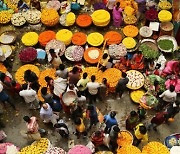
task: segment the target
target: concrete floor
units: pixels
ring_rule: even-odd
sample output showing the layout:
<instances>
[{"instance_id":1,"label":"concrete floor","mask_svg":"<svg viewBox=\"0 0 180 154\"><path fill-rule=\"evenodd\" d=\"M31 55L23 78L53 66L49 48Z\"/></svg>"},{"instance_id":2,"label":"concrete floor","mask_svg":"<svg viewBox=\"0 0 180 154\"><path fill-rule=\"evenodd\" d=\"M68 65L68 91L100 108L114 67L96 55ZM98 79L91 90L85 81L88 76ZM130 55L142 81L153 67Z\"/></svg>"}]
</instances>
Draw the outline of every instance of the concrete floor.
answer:
<instances>
[{"instance_id":1,"label":"concrete floor","mask_svg":"<svg viewBox=\"0 0 180 154\"><path fill-rule=\"evenodd\" d=\"M62 147L63 149L68 150L68 140L62 139L59 134L55 133L53 128L51 124L44 124L42 123L40 118L39 117L39 111L28 110L28 104L26 104L20 99L15 99L19 101L17 101L13 100L19 110L18 115L15 111L14 112L8 104L7 106L7 110L4 111L4 115L2 117L2 121L6 122L6 126L3 130L6 132L7 136L7 142L11 142L20 147L23 147L30 144L33 141L29 141L21 136L20 133L21 130L25 129L25 123L22 119L24 115L35 116L37 116L39 120L40 126L42 128L46 129L48 132L47 138L49 139L54 146ZM107 114L108 112L112 110L117 111L117 117L121 130L125 129L125 120L128 115L130 111L135 110L137 109L138 105L133 103L130 99L128 93L125 93L121 99L115 99L111 96L101 102L97 101L95 105L98 107L103 114ZM149 136L149 141L159 141L163 143L165 137L171 134L179 132L180 128L179 121L180 123L180 114L178 114L175 118L175 122L171 123L170 125L164 124L158 127L158 131L156 132L152 131L148 132ZM62 118L67 121L70 130L71 136L70 134L70 139L74 140L75 144L82 144L86 145L88 141L88 137L85 139L82 138L78 139L76 137L73 133L75 129L72 122L70 121L68 117L66 117L64 113L61 113L61 118ZM142 123L147 124L153 115L154 111L148 111L146 120ZM97 124L97 126L93 128L89 133L88 131L88 136L90 136L94 130L98 130L99 126ZM140 145L141 149L142 145Z\"/></svg>"}]
</instances>

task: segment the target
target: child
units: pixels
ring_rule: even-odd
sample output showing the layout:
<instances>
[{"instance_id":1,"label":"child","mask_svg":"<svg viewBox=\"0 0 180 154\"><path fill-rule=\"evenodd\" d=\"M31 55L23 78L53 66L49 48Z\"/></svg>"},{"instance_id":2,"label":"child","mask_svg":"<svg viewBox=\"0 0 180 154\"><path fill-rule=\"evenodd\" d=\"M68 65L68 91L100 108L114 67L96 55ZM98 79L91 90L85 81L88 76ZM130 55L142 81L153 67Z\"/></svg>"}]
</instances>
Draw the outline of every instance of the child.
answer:
<instances>
[{"instance_id":1,"label":"child","mask_svg":"<svg viewBox=\"0 0 180 154\"><path fill-rule=\"evenodd\" d=\"M85 138L87 136L87 132L86 132L84 123L82 118L77 117L75 120L75 125L76 131L75 135L76 133L78 140L80 138L81 134L83 134Z\"/></svg>"}]
</instances>

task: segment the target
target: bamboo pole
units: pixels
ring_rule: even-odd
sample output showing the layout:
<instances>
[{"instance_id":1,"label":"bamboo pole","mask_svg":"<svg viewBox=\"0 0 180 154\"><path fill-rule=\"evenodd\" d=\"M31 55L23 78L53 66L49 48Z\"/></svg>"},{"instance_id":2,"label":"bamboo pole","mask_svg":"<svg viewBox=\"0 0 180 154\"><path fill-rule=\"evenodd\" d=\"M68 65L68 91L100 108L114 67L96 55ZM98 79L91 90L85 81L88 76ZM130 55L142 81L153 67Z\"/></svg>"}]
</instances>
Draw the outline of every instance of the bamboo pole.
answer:
<instances>
[{"instance_id":1,"label":"bamboo pole","mask_svg":"<svg viewBox=\"0 0 180 154\"><path fill-rule=\"evenodd\" d=\"M101 50L103 54L106 46L106 44L109 39L105 39L102 50ZM100 61L103 55L102 53L102 55L99 59L97 66L98 69L99 67Z\"/></svg>"}]
</instances>

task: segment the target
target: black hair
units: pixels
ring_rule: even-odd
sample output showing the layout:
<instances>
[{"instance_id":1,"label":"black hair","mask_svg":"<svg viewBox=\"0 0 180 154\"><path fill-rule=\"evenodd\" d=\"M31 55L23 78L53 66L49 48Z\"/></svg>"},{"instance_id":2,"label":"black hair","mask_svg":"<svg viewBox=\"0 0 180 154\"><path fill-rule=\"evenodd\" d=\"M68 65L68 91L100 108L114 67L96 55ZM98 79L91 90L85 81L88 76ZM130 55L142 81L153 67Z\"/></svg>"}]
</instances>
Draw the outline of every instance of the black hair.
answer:
<instances>
[{"instance_id":1,"label":"black hair","mask_svg":"<svg viewBox=\"0 0 180 154\"><path fill-rule=\"evenodd\" d=\"M108 55L107 53L104 53L102 58L105 59L109 56Z\"/></svg>"},{"instance_id":2,"label":"black hair","mask_svg":"<svg viewBox=\"0 0 180 154\"><path fill-rule=\"evenodd\" d=\"M65 69L65 65L64 64L60 64L59 67L60 70L64 70Z\"/></svg>"},{"instance_id":3,"label":"black hair","mask_svg":"<svg viewBox=\"0 0 180 154\"><path fill-rule=\"evenodd\" d=\"M175 90L175 86L174 85L170 85L169 89L171 93L172 92Z\"/></svg>"},{"instance_id":4,"label":"black hair","mask_svg":"<svg viewBox=\"0 0 180 154\"><path fill-rule=\"evenodd\" d=\"M55 128L59 128L60 126L59 122L58 124L57 122L54 126Z\"/></svg>"},{"instance_id":5,"label":"black hair","mask_svg":"<svg viewBox=\"0 0 180 154\"><path fill-rule=\"evenodd\" d=\"M28 86L27 84L23 84L22 87L23 90L26 90Z\"/></svg>"},{"instance_id":6,"label":"black hair","mask_svg":"<svg viewBox=\"0 0 180 154\"><path fill-rule=\"evenodd\" d=\"M41 101L39 101L39 105L42 106L43 104L43 102Z\"/></svg>"},{"instance_id":7,"label":"black hair","mask_svg":"<svg viewBox=\"0 0 180 154\"><path fill-rule=\"evenodd\" d=\"M94 106L90 105L88 105L87 109L92 111L93 109L94 111Z\"/></svg>"},{"instance_id":8,"label":"black hair","mask_svg":"<svg viewBox=\"0 0 180 154\"><path fill-rule=\"evenodd\" d=\"M74 122L75 122L76 125L80 125L81 123L81 119L78 117L77 117Z\"/></svg>"},{"instance_id":9,"label":"black hair","mask_svg":"<svg viewBox=\"0 0 180 154\"><path fill-rule=\"evenodd\" d=\"M116 132L120 132L120 129L117 125L113 127L113 130Z\"/></svg>"},{"instance_id":10,"label":"black hair","mask_svg":"<svg viewBox=\"0 0 180 154\"><path fill-rule=\"evenodd\" d=\"M23 73L26 75L30 75L31 74L31 70L27 69L29 70L27 70Z\"/></svg>"},{"instance_id":11,"label":"black hair","mask_svg":"<svg viewBox=\"0 0 180 154\"><path fill-rule=\"evenodd\" d=\"M79 91L77 91L77 96L80 97L81 97L81 92Z\"/></svg>"},{"instance_id":12,"label":"black hair","mask_svg":"<svg viewBox=\"0 0 180 154\"><path fill-rule=\"evenodd\" d=\"M135 111L131 111L130 114L131 117L133 117L137 115L137 112Z\"/></svg>"},{"instance_id":13,"label":"black hair","mask_svg":"<svg viewBox=\"0 0 180 154\"><path fill-rule=\"evenodd\" d=\"M95 136L100 137L101 135L101 131L96 131L95 134Z\"/></svg>"},{"instance_id":14,"label":"black hair","mask_svg":"<svg viewBox=\"0 0 180 154\"><path fill-rule=\"evenodd\" d=\"M14 86L16 86L16 81L14 79L12 82L11 80L11 85Z\"/></svg>"},{"instance_id":15,"label":"black hair","mask_svg":"<svg viewBox=\"0 0 180 154\"><path fill-rule=\"evenodd\" d=\"M116 4L116 8L119 8L120 4L120 2L117 2Z\"/></svg>"},{"instance_id":16,"label":"black hair","mask_svg":"<svg viewBox=\"0 0 180 154\"><path fill-rule=\"evenodd\" d=\"M44 96L45 95L47 94L47 87L42 87L41 92Z\"/></svg>"},{"instance_id":17,"label":"black hair","mask_svg":"<svg viewBox=\"0 0 180 154\"><path fill-rule=\"evenodd\" d=\"M157 80L154 81L154 86L157 86L159 83L159 81Z\"/></svg>"},{"instance_id":18,"label":"black hair","mask_svg":"<svg viewBox=\"0 0 180 154\"><path fill-rule=\"evenodd\" d=\"M53 78L51 78L48 76L46 76L45 79L46 82L48 82Z\"/></svg>"},{"instance_id":19,"label":"black hair","mask_svg":"<svg viewBox=\"0 0 180 154\"><path fill-rule=\"evenodd\" d=\"M155 69L159 69L161 66L161 64L157 63L155 67Z\"/></svg>"},{"instance_id":20,"label":"black hair","mask_svg":"<svg viewBox=\"0 0 180 154\"><path fill-rule=\"evenodd\" d=\"M122 72L122 77L125 78L126 78L127 74L124 72Z\"/></svg>"},{"instance_id":21,"label":"black hair","mask_svg":"<svg viewBox=\"0 0 180 154\"><path fill-rule=\"evenodd\" d=\"M147 133L147 130L145 126L143 125L144 126L140 126L139 129L140 133L144 135L145 134Z\"/></svg>"},{"instance_id":22,"label":"black hair","mask_svg":"<svg viewBox=\"0 0 180 154\"><path fill-rule=\"evenodd\" d=\"M5 73L1 73L0 78L1 81L3 82L6 76Z\"/></svg>"},{"instance_id":23,"label":"black hair","mask_svg":"<svg viewBox=\"0 0 180 154\"><path fill-rule=\"evenodd\" d=\"M83 74L83 79L86 79L88 75L86 72L84 73Z\"/></svg>"},{"instance_id":24,"label":"black hair","mask_svg":"<svg viewBox=\"0 0 180 154\"><path fill-rule=\"evenodd\" d=\"M74 66L72 70L73 74L77 73L78 71L78 67Z\"/></svg>"},{"instance_id":25,"label":"black hair","mask_svg":"<svg viewBox=\"0 0 180 154\"><path fill-rule=\"evenodd\" d=\"M115 111L111 111L110 113L110 117L113 118L115 118L116 114L116 112Z\"/></svg>"},{"instance_id":26,"label":"black hair","mask_svg":"<svg viewBox=\"0 0 180 154\"><path fill-rule=\"evenodd\" d=\"M54 49L50 49L49 52L50 54L55 53Z\"/></svg>"},{"instance_id":27,"label":"black hair","mask_svg":"<svg viewBox=\"0 0 180 154\"><path fill-rule=\"evenodd\" d=\"M92 75L91 77L91 81L94 82L96 79L95 75Z\"/></svg>"},{"instance_id":28,"label":"black hair","mask_svg":"<svg viewBox=\"0 0 180 154\"><path fill-rule=\"evenodd\" d=\"M29 116L25 116L23 117L24 121L25 121L29 123L31 120Z\"/></svg>"}]
</instances>

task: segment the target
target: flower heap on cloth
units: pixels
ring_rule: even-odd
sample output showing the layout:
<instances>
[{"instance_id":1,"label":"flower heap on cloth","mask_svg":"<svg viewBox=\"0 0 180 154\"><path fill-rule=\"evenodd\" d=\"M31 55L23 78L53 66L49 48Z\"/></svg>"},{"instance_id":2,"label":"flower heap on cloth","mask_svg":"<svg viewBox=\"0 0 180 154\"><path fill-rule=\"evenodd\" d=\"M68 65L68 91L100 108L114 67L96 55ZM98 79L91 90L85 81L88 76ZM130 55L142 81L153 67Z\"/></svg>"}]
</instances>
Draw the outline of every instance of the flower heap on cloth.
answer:
<instances>
[{"instance_id":1,"label":"flower heap on cloth","mask_svg":"<svg viewBox=\"0 0 180 154\"><path fill-rule=\"evenodd\" d=\"M66 154L66 153L62 148L56 147L52 147L48 149L45 154Z\"/></svg>"},{"instance_id":2,"label":"flower heap on cloth","mask_svg":"<svg viewBox=\"0 0 180 154\"><path fill-rule=\"evenodd\" d=\"M111 92L115 92L115 88L118 82L122 75L121 71L115 68L111 68L107 69L104 73L103 71L102 78L106 78L107 79L108 87L109 85L108 89L109 87L108 91Z\"/></svg>"},{"instance_id":3,"label":"flower heap on cloth","mask_svg":"<svg viewBox=\"0 0 180 154\"><path fill-rule=\"evenodd\" d=\"M69 12L69 13L61 15L60 20L60 24L63 26L71 26L75 23L76 17L74 13L73 12Z\"/></svg>"},{"instance_id":4,"label":"flower heap on cloth","mask_svg":"<svg viewBox=\"0 0 180 154\"><path fill-rule=\"evenodd\" d=\"M15 76L15 80L16 78L17 82L21 84L21 85L26 83L26 81L24 79L24 74L26 70L30 70L35 73L38 78L40 74L40 72L37 66L31 65L32 64L27 64L22 66L16 71Z\"/></svg>"},{"instance_id":5,"label":"flower heap on cloth","mask_svg":"<svg viewBox=\"0 0 180 154\"><path fill-rule=\"evenodd\" d=\"M160 1L158 4L158 7L163 10L168 10L172 8L172 4L168 1L166 0L162 0L164 1Z\"/></svg>"},{"instance_id":6,"label":"flower heap on cloth","mask_svg":"<svg viewBox=\"0 0 180 154\"><path fill-rule=\"evenodd\" d=\"M94 11L92 15L91 15L94 25L98 26L103 27L108 25L110 21L110 15L108 11L100 9L101 10L98 10Z\"/></svg>"},{"instance_id":7,"label":"flower heap on cloth","mask_svg":"<svg viewBox=\"0 0 180 154\"><path fill-rule=\"evenodd\" d=\"M56 39L65 43L66 46L70 44L72 39L73 34L70 30L66 29L63 29L59 30L56 34Z\"/></svg>"},{"instance_id":8,"label":"flower heap on cloth","mask_svg":"<svg viewBox=\"0 0 180 154\"><path fill-rule=\"evenodd\" d=\"M59 21L59 16L57 11L53 9L43 9L41 15L41 21L44 25L49 26L55 26Z\"/></svg>"},{"instance_id":9,"label":"flower heap on cloth","mask_svg":"<svg viewBox=\"0 0 180 154\"><path fill-rule=\"evenodd\" d=\"M54 31L48 30L47 31L41 32L38 39L40 44L45 47L48 42L54 39L55 39L55 35L56 35Z\"/></svg>"},{"instance_id":10,"label":"flower heap on cloth","mask_svg":"<svg viewBox=\"0 0 180 154\"><path fill-rule=\"evenodd\" d=\"M92 45L93 46L99 46L103 43L104 39L103 35L97 32L92 32L94 33L91 33L88 35L87 40L88 44Z\"/></svg>"},{"instance_id":11,"label":"flower heap on cloth","mask_svg":"<svg viewBox=\"0 0 180 154\"><path fill-rule=\"evenodd\" d=\"M145 12L145 16L147 20L152 21L154 21L158 19L158 11L156 9L152 8L150 9Z\"/></svg>"},{"instance_id":12,"label":"flower heap on cloth","mask_svg":"<svg viewBox=\"0 0 180 154\"><path fill-rule=\"evenodd\" d=\"M122 147L127 146L131 146L133 142L133 138L132 134L128 131L126 130L122 130L124 131L120 131L122 132L118 134L118 137L117 142L118 146Z\"/></svg>"},{"instance_id":13,"label":"flower heap on cloth","mask_svg":"<svg viewBox=\"0 0 180 154\"><path fill-rule=\"evenodd\" d=\"M36 154L40 154L44 153L49 149L50 145L50 144L49 140L45 138L42 138L38 141L33 142L31 145L25 147L20 150L19 154L29 154L27 153L31 154L33 153Z\"/></svg>"},{"instance_id":14,"label":"flower heap on cloth","mask_svg":"<svg viewBox=\"0 0 180 154\"><path fill-rule=\"evenodd\" d=\"M38 80L40 85L43 87L46 87L47 86L47 82L45 80L46 75L47 76L53 79L55 79L55 71L57 70L53 69L47 69L41 72Z\"/></svg>"},{"instance_id":15,"label":"flower heap on cloth","mask_svg":"<svg viewBox=\"0 0 180 154\"><path fill-rule=\"evenodd\" d=\"M49 52L50 49L54 49L56 54L57 55L62 56L64 53L66 49L66 47L64 43L58 40L52 39L54 40L49 41L46 45L45 50L47 53L48 57L48 61L51 61L52 57L50 53Z\"/></svg>"},{"instance_id":16,"label":"flower heap on cloth","mask_svg":"<svg viewBox=\"0 0 180 154\"><path fill-rule=\"evenodd\" d=\"M76 145L68 151L68 154L92 154L91 150L87 147L83 145Z\"/></svg>"},{"instance_id":17,"label":"flower heap on cloth","mask_svg":"<svg viewBox=\"0 0 180 154\"><path fill-rule=\"evenodd\" d=\"M158 14L158 17L159 21L164 22L168 22L172 20L172 13L169 11L165 10L161 10Z\"/></svg>"},{"instance_id":18,"label":"flower heap on cloth","mask_svg":"<svg viewBox=\"0 0 180 154\"><path fill-rule=\"evenodd\" d=\"M123 29L123 32L125 36L130 37L136 37L137 36L139 31L137 27L132 25L127 25L129 26L125 26Z\"/></svg>"},{"instance_id":19,"label":"flower heap on cloth","mask_svg":"<svg viewBox=\"0 0 180 154\"><path fill-rule=\"evenodd\" d=\"M148 144L144 146L142 150L142 154L170 154L170 153L167 147L161 143L160 142L152 141L154 142L149 142Z\"/></svg>"},{"instance_id":20,"label":"flower heap on cloth","mask_svg":"<svg viewBox=\"0 0 180 154\"><path fill-rule=\"evenodd\" d=\"M24 45L27 46L33 46L37 44L38 42L38 34L35 32L28 32L24 34L21 40Z\"/></svg>"},{"instance_id":21,"label":"flower heap on cloth","mask_svg":"<svg viewBox=\"0 0 180 154\"><path fill-rule=\"evenodd\" d=\"M93 74L94 75L96 76L96 82L102 83L100 82L102 82L102 78L103 72L96 67L88 67L84 68L82 73L81 74L82 77L83 73L84 73L86 72L88 75L89 80Z\"/></svg>"},{"instance_id":22,"label":"flower heap on cloth","mask_svg":"<svg viewBox=\"0 0 180 154\"><path fill-rule=\"evenodd\" d=\"M121 34L115 31L111 31L107 32L104 36L104 40L107 40L107 45L115 44L119 44L121 42L122 38Z\"/></svg>"},{"instance_id":23,"label":"flower heap on cloth","mask_svg":"<svg viewBox=\"0 0 180 154\"><path fill-rule=\"evenodd\" d=\"M1 63L0 64L0 72L5 73L7 72L7 68Z\"/></svg>"},{"instance_id":24,"label":"flower heap on cloth","mask_svg":"<svg viewBox=\"0 0 180 154\"><path fill-rule=\"evenodd\" d=\"M145 93L144 90L134 90L136 91L132 91L130 94L130 96L133 102L138 103L140 103L140 99L142 98Z\"/></svg>"},{"instance_id":25,"label":"flower heap on cloth","mask_svg":"<svg viewBox=\"0 0 180 154\"><path fill-rule=\"evenodd\" d=\"M119 59L127 54L127 51L125 46L121 43L119 44L115 44L109 45L109 50L108 48L109 52L109 55L114 59Z\"/></svg>"},{"instance_id":26,"label":"flower heap on cloth","mask_svg":"<svg viewBox=\"0 0 180 154\"><path fill-rule=\"evenodd\" d=\"M93 47L89 47L91 48L86 49L84 53L84 57L85 61L91 64L93 64L98 63L98 62L102 56L103 54L101 50L97 48Z\"/></svg>"},{"instance_id":27,"label":"flower heap on cloth","mask_svg":"<svg viewBox=\"0 0 180 154\"><path fill-rule=\"evenodd\" d=\"M83 54L84 54L84 50L83 47L74 45L73 46L69 46L66 50L65 52L65 56L68 60L73 61L78 61L82 60Z\"/></svg>"},{"instance_id":28,"label":"flower heap on cloth","mask_svg":"<svg viewBox=\"0 0 180 154\"><path fill-rule=\"evenodd\" d=\"M27 63L33 62L35 60L37 56L37 50L36 49L31 47L28 47L24 49L19 53L19 57L22 62Z\"/></svg>"},{"instance_id":29,"label":"flower heap on cloth","mask_svg":"<svg viewBox=\"0 0 180 154\"><path fill-rule=\"evenodd\" d=\"M80 27L87 27L91 25L92 23L92 19L90 15L86 14L82 14L78 15L78 16L76 20L76 24Z\"/></svg>"},{"instance_id":30,"label":"flower heap on cloth","mask_svg":"<svg viewBox=\"0 0 180 154\"><path fill-rule=\"evenodd\" d=\"M39 10L29 9L31 10L27 10L24 14L24 18L25 17L28 23L33 24L38 24L41 20L41 12Z\"/></svg>"},{"instance_id":31,"label":"flower heap on cloth","mask_svg":"<svg viewBox=\"0 0 180 154\"><path fill-rule=\"evenodd\" d=\"M126 25L131 24L135 24L137 21L137 17L136 19L135 15L130 15L132 16L125 16L124 19L125 24L128 24Z\"/></svg>"},{"instance_id":32,"label":"flower heap on cloth","mask_svg":"<svg viewBox=\"0 0 180 154\"><path fill-rule=\"evenodd\" d=\"M12 15L11 19L11 23L15 26L21 26L25 24L26 22L26 20L23 14L21 13L16 13Z\"/></svg>"},{"instance_id":33,"label":"flower heap on cloth","mask_svg":"<svg viewBox=\"0 0 180 154\"><path fill-rule=\"evenodd\" d=\"M10 22L12 15L9 11L5 10L3 11L1 11L0 14L0 24L5 24L9 22Z\"/></svg>"},{"instance_id":34,"label":"flower heap on cloth","mask_svg":"<svg viewBox=\"0 0 180 154\"><path fill-rule=\"evenodd\" d=\"M136 147L132 145L127 145L129 146L125 146L121 148L118 148L117 150L117 154L141 154L140 148L139 150L137 147Z\"/></svg>"},{"instance_id":35,"label":"flower heap on cloth","mask_svg":"<svg viewBox=\"0 0 180 154\"><path fill-rule=\"evenodd\" d=\"M51 9L55 9L57 11L60 9L61 5L61 3L57 0L52 0L48 2L46 6L46 8Z\"/></svg>"},{"instance_id":36,"label":"flower heap on cloth","mask_svg":"<svg viewBox=\"0 0 180 154\"><path fill-rule=\"evenodd\" d=\"M142 73L138 71L134 70L130 70L126 72L127 74L127 76L129 80L128 84L126 85L129 89L133 89L133 90L141 88L144 84L144 77Z\"/></svg>"},{"instance_id":37,"label":"flower heap on cloth","mask_svg":"<svg viewBox=\"0 0 180 154\"><path fill-rule=\"evenodd\" d=\"M84 45L86 43L87 39L87 37L85 33L81 32L76 32L75 34L74 32L72 39L72 43L75 45Z\"/></svg>"},{"instance_id":38,"label":"flower heap on cloth","mask_svg":"<svg viewBox=\"0 0 180 154\"><path fill-rule=\"evenodd\" d=\"M137 43L136 43L135 39L134 39L131 37L127 37L123 39L122 43L127 49L131 49L135 47Z\"/></svg>"}]
</instances>

